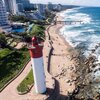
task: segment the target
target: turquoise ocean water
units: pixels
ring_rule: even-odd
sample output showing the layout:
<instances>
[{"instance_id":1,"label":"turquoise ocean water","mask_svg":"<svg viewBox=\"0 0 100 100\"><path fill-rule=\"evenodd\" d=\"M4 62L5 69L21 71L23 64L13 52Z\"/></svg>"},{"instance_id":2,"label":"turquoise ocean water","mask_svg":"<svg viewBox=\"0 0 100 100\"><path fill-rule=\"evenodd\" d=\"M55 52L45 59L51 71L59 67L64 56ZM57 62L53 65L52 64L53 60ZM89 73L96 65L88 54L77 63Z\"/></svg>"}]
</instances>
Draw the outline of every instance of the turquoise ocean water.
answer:
<instances>
[{"instance_id":1,"label":"turquoise ocean water","mask_svg":"<svg viewBox=\"0 0 100 100\"><path fill-rule=\"evenodd\" d=\"M63 17L64 17L65 22L66 21L82 21L81 25L80 23L79 23L68 25L63 26L60 31L60 34L63 35L63 36L69 44L75 48L82 48L83 55L87 58L88 57L92 54L92 55L96 57L96 61L95 64L97 65L94 69L93 73L92 74L93 77L95 77L94 80L100 79L100 70L95 71L96 69L100 69L100 8L98 7L78 7L76 8L67 10L59 14ZM99 84L95 84L96 88L98 87L99 90L98 91L100 92L100 82L98 82ZM95 49L95 51L93 54L92 50ZM98 48L95 47L99 46L98 47Z\"/></svg>"},{"instance_id":2,"label":"turquoise ocean water","mask_svg":"<svg viewBox=\"0 0 100 100\"><path fill-rule=\"evenodd\" d=\"M77 8L67 10L60 14L60 15L64 17L64 20L69 21L81 21L84 23L82 24L77 23L73 25L65 25L60 31L62 36L63 35L65 37L66 41L68 41L72 46L78 48L76 47L80 47L84 49L83 51L85 56L87 57L88 56L91 54L91 50L96 48L94 47L100 43L100 9L99 7L95 8L97 7L79 7ZM100 49L99 47L96 53L98 60L100 60Z\"/></svg>"}]
</instances>

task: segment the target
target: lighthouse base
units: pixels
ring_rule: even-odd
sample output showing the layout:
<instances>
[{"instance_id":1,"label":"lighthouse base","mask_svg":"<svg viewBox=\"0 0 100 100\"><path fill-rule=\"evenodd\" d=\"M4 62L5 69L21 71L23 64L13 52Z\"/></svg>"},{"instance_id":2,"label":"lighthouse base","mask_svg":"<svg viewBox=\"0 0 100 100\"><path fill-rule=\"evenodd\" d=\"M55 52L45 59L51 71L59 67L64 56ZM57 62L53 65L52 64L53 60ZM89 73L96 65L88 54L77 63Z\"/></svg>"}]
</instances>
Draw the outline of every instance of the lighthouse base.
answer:
<instances>
[{"instance_id":1,"label":"lighthouse base","mask_svg":"<svg viewBox=\"0 0 100 100\"><path fill-rule=\"evenodd\" d=\"M35 88L36 93L45 93L46 92L46 88L45 75L44 70L43 57L39 57L41 58L31 58L32 65L34 78Z\"/></svg>"}]
</instances>

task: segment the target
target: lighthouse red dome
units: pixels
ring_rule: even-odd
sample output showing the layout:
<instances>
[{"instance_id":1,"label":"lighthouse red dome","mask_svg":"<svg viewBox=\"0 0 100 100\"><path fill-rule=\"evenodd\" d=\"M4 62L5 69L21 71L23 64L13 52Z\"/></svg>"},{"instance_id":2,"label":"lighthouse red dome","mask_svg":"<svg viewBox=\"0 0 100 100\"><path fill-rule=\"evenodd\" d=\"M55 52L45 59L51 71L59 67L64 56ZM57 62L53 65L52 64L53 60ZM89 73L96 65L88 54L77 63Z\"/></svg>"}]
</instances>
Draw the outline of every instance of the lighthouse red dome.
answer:
<instances>
[{"instance_id":1,"label":"lighthouse red dome","mask_svg":"<svg viewBox=\"0 0 100 100\"><path fill-rule=\"evenodd\" d=\"M32 58L38 58L43 56L42 49L43 51L43 47L38 44L38 41L36 37L33 37L32 40L32 46L35 48L30 48L29 51L30 49L30 54Z\"/></svg>"},{"instance_id":2,"label":"lighthouse red dome","mask_svg":"<svg viewBox=\"0 0 100 100\"><path fill-rule=\"evenodd\" d=\"M33 37L32 40L32 44L33 46L38 45L38 41L36 37Z\"/></svg>"}]
</instances>

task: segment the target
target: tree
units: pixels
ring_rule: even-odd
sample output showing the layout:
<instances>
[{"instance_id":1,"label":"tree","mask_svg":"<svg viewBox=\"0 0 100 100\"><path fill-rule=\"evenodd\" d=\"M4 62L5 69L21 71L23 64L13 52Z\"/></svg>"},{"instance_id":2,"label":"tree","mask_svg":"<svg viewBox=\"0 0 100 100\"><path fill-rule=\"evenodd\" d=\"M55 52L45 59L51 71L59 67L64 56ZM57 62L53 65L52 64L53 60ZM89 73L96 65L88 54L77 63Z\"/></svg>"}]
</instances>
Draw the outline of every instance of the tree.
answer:
<instances>
[{"instance_id":1,"label":"tree","mask_svg":"<svg viewBox=\"0 0 100 100\"><path fill-rule=\"evenodd\" d=\"M41 41L44 41L45 39L45 32L44 34L45 27L40 25L34 25L31 31L27 33L32 37L34 36L39 37L37 38Z\"/></svg>"},{"instance_id":2,"label":"tree","mask_svg":"<svg viewBox=\"0 0 100 100\"><path fill-rule=\"evenodd\" d=\"M4 36L1 32L0 34L0 47L2 48L6 47L7 43L5 35Z\"/></svg>"},{"instance_id":3,"label":"tree","mask_svg":"<svg viewBox=\"0 0 100 100\"><path fill-rule=\"evenodd\" d=\"M22 22L26 22L30 21L30 19L24 16L20 15L19 16L15 15L11 15L10 17L9 15L9 20L12 21L17 21Z\"/></svg>"}]
</instances>

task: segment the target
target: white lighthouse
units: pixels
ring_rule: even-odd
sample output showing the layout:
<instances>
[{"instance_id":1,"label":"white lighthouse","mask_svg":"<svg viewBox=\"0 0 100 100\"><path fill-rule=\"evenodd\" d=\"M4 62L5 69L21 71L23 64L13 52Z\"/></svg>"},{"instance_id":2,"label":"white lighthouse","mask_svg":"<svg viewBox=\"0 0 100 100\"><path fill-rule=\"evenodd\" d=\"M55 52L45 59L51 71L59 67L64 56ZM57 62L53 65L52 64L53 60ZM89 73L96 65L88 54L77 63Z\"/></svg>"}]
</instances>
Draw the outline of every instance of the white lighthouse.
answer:
<instances>
[{"instance_id":1,"label":"white lighthouse","mask_svg":"<svg viewBox=\"0 0 100 100\"><path fill-rule=\"evenodd\" d=\"M44 67L43 60L43 56L42 49L43 51L43 46L39 44L37 39L38 38L34 37L33 36L31 44L29 44L29 48L31 59L33 71L34 78L35 88L36 93L45 93L46 91L46 85L45 78Z\"/></svg>"}]
</instances>

